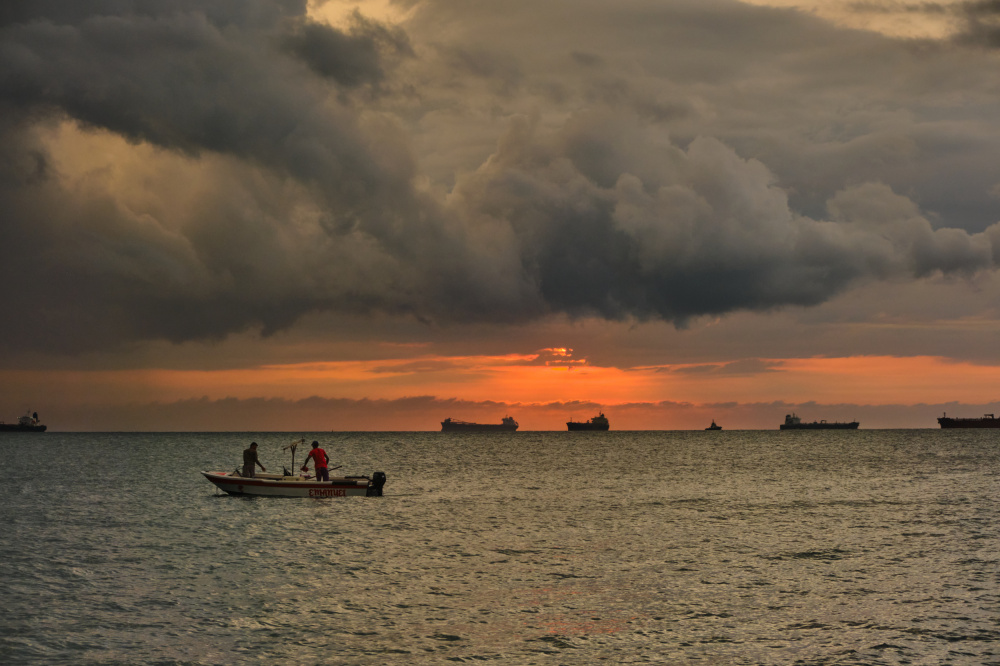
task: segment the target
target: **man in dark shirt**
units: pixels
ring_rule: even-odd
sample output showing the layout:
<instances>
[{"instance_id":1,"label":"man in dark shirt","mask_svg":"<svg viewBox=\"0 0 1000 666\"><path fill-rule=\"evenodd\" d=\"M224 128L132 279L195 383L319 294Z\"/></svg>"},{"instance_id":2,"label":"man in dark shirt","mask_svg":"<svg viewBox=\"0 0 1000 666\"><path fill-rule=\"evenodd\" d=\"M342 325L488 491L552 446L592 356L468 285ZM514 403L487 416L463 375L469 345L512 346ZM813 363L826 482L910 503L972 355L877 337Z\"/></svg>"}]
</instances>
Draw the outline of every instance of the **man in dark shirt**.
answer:
<instances>
[{"instance_id":1,"label":"man in dark shirt","mask_svg":"<svg viewBox=\"0 0 1000 666\"><path fill-rule=\"evenodd\" d=\"M257 452L257 442L252 442L249 448L245 449L243 453L243 465L242 476L250 478L255 477L255 465L259 465L262 471L266 472L266 469L259 460Z\"/></svg>"}]
</instances>

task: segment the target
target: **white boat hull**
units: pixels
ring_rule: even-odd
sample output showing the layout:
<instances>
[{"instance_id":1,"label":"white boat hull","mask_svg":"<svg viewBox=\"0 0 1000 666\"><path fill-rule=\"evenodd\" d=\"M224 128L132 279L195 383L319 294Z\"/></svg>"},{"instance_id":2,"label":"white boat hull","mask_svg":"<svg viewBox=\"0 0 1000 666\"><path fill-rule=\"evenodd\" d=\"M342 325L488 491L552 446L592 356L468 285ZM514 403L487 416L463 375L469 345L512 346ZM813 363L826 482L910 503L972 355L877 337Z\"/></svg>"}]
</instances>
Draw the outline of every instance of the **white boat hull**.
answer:
<instances>
[{"instance_id":1,"label":"white boat hull","mask_svg":"<svg viewBox=\"0 0 1000 666\"><path fill-rule=\"evenodd\" d=\"M376 472L373 480L366 477L343 477L333 478L329 481L318 481L300 476L284 476L273 474L263 474L250 478L240 476L233 473L202 471L203 475L220 489L229 494L262 496L327 498L357 496L381 496L385 477L381 472Z\"/></svg>"}]
</instances>

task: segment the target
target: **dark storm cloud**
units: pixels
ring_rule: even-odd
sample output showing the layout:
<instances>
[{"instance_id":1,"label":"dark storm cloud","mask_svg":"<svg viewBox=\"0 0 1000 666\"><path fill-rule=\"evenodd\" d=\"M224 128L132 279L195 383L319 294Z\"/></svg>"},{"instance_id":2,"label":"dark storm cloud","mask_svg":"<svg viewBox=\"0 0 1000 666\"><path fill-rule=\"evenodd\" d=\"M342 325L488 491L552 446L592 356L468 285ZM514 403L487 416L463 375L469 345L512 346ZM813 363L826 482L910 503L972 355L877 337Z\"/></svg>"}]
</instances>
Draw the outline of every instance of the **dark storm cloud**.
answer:
<instances>
[{"instance_id":1,"label":"dark storm cloud","mask_svg":"<svg viewBox=\"0 0 1000 666\"><path fill-rule=\"evenodd\" d=\"M321 75L332 79L341 85L352 88L365 84L376 84L384 80L383 53L388 52L395 55L412 56L413 52L405 33L398 29L390 29L376 22L368 20L356 12L352 29L348 34L312 20L302 21L285 39L286 48L304 61L315 71Z\"/></svg>"},{"instance_id":2,"label":"dark storm cloud","mask_svg":"<svg viewBox=\"0 0 1000 666\"><path fill-rule=\"evenodd\" d=\"M220 151L284 168L298 178L336 188L338 199L362 198L365 202L388 174L381 172L357 138L354 113L325 105L325 90L299 73L293 61L280 58L269 47L271 38L285 29L292 31L285 38L293 41L308 22L292 21L280 3L233 3L233 15L224 14L224 7L208 4L211 11L176 9L177 2L137 2L137 13L110 15L93 12L79 17L78 23L64 23L61 16L8 25L0 36L0 94L7 105L25 111L58 110L83 123L110 130L128 138L195 153L202 150ZM379 69L369 39L341 36L340 57L368 63L362 66L345 64L341 75L355 85L365 77L364 67ZM231 25L222 20L223 15L234 19ZM327 27L326 35L340 34Z\"/></svg>"},{"instance_id":3,"label":"dark storm cloud","mask_svg":"<svg viewBox=\"0 0 1000 666\"><path fill-rule=\"evenodd\" d=\"M77 24L94 17L151 17L197 13L218 27L255 25L268 28L284 17L295 17L305 15L307 0L214 0L207 2L195 0L6 0L0 6L0 26L29 23L39 21L67 25Z\"/></svg>"},{"instance_id":4,"label":"dark storm cloud","mask_svg":"<svg viewBox=\"0 0 1000 666\"><path fill-rule=\"evenodd\" d=\"M0 197L2 246L23 248L0 266L0 290L10 307L28 313L0 331L0 348L77 351L157 338L175 341L216 338L255 326L267 334L287 327L308 312L390 313L432 322L524 322L558 313L614 319L662 319L682 325L695 316L818 304L865 281L973 274L995 266L1000 228L981 224L979 234L930 220L910 198L915 157L947 198L955 182L993 188L999 180L988 141L961 169L937 169L934 155L972 155L973 136L963 124L909 118L886 100L911 100L919 111L940 91L960 91L952 77L968 60L922 61L911 49L869 36L839 32L808 17L720 0L683 2L422 3L404 31L357 15L346 31L315 22L302 1L43 1L8 3L0 14ZM99 172L75 179L59 171L50 147L61 123L69 122L111 142L119 136L146 151L138 205ZM989 119L995 104L984 93L972 112Z\"/></svg>"},{"instance_id":5,"label":"dark storm cloud","mask_svg":"<svg viewBox=\"0 0 1000 666\"><path fill-rule=\"evenodd\" d=\"M962 32L954 39L961 43L976 45L993 49L1000 48L1000 3L996 0L976 0L978 1L959 4L959 10L965 22Z\"/></svg>"},{"instance_id":6,"label":"dark storm cloud","mask_svg":"<svg viewBox=\"0 0 1000 666\"><path fill-rule=\"evenodd\" d=\"M444 57L454 71L459 74L465 74L484 79L495 80L498 90L508 93L516 89L524 77L521 68L516 58L510 54L497 53L472 46L467 47L453 47L441 49Z\"/></svg>"},{"instance_id":7,"label":"dark storm cloud","mask_svg":"<svg viewBox=\"0 0 1000 666\"><path fill-rule=\"evenodd\" d=\"M302 313L318 307L378 307L380 293L392 296L392 284L377 293L359 287L379 283L363 271L344 276L336 264L352 259L374 272L386 268L377 245L358 238L357 227L380 230L391 227L408 195L413 163L403 148L385 144L362 127L356 110L331 98L329 89L294 58L282 56L273 46L295 38L304 25L304 3L262 2L46 2L8 6L0 33L0 102L4 109L5 178L0 187L5 217L2 230L4 245L26 248L3 266L4 283L13 304L35 312L35 324L20 319L5 330L4 340L12 346L81 349L152 337L180 340L220 336L255 324L272 331L286 326ZM70 191L49 168L45 149L32 131L69 117L86 126L191 155L216 153L265 168L264 172L233 163L233 171L181 230L153 217L125 209L112 192ZM315 224L330 231L309 239L291 238L289 219L300 206L288 192L287 177L312 190L324 207ZM339 52L348 61L341 73L354 85L363 79L355 64L361 61L378 70L372 51L378 28L363 21L357 33L341 42Z\"/></svg>"},{"instance_id":8,"label":"dark storm cloud","mask_svg":"<svg viewBox=\"0 0 1000 666\"><path fill-rule=\"evenodd\" d=\"M862 280L925 276L939 272L969 274L993 267L993 243L1000 226L978 236L954 229L934 229L911 202L879 184L845 189L829 202L831 221L818 221L792 213L784 192L774 186L774 176L759 162L743 159L715 139L697 139L684 151L634 120L629 128L619 116L580 116L556 134L546 135L527 121L515 125L485 168L458 183L457 191L477 211L503 215L517 232L524 262L547 303L556 310L581 315L594 314L611 319L662 318L683 324L690 316L783 306L818 304Z\"/></svg>"}]
</instances>

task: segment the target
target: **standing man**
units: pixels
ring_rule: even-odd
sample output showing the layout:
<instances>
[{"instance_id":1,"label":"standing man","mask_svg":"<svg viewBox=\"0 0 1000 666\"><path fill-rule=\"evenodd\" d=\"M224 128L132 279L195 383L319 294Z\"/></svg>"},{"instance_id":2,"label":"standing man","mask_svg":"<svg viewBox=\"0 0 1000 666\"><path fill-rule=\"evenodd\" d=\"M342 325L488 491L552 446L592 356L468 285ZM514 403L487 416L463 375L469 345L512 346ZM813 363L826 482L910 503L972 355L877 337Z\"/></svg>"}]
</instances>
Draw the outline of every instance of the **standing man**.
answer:
<instances>
[{"instance_id":1,"label":"standing man","mask_svg":"<svg viewBox=\"0 0 1000 666\"><path fill-rule=\"evenodd\" d=\"M328 465L329 459L326 453L319 445L318 441L312 441L312 448L307 456L306 460L301 469L303 471L308 471L308 466L310 458L314 461L316 481L329 481Z\"/></svg>"},{"instance_id":2,"label":"standing man","mask_svg":"<svg viewBox=\"0 0 1000 666\"><path fill-rule=\"evenodd\" d=\"M259 460L257 450L258 446L256 442L252 442L249 448L245 449L243 453L243 466L242 477L253 478L255 475L255 465L259 465L262 471L266 472L266 469Z\"/></svg>"}]
</instances>

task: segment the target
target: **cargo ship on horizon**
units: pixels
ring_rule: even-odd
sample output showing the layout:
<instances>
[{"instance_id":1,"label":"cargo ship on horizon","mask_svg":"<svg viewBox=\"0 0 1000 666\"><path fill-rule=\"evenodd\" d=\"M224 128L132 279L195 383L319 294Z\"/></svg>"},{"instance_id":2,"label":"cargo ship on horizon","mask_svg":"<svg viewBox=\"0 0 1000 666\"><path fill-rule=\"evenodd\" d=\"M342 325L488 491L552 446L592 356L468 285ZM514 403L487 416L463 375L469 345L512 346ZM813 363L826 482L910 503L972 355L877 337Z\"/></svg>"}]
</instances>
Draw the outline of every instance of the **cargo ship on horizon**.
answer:
<instances>
[{"instance_id":1,"label":"cargo ship on horizon","mask_svg":"<svg viewBox=\"0 0 1000 666\"><path fill-rule=\"evenodd\" d=\"M481 424L463 421L457 419L447 418L441 422L442 432L515 432L519 425L513 417L506 416L502 419L500 424Z\"/></svg>"},{"instance_id":2,"label":"cargo ship on horizon","mask_svg":"<svg viewBox=\"0 0 1000 666\"><path fill-rule=\"evenodd\" d=\"M571 420L566 423L569 431L609 431L609 421L602 412L596 416L585 422L578 422Z\"/></svg>"},{"instance_id":3,"label":"cargo ship on horizon","mask_svg":"<svg viewBox=\"0 0 1000 666\"><path fill-rule=\"evenodd\" d=\"M19 418L17 423L6 423L0 420L0 432L45 432L48 427L40 422L37 412L35 412L30 415L26 415Z\"/></svg>"},{"instance_id":4,"label":"cargo ship on horizon","mask_svg":"<svg viewBox=\"0 0 1000 666\"><path fill-rule=\"evenodd\" d=\"M980 428L985 429L1000 428L1000 419L995 418L995 414L989 413L979 418L961 418L949 417L945 414L937 419L942 429L963 428Z\"/></svg>"},{"instance_id":5,"label":"cargo ship on horizon","mask_svg":"<svg viewBox=\"0 0 1000 666\"><path fill-rule=\"evenodd\" d=\"M785 422L779 426L779 430L810 430L845 429L858 429L859 425L858 421L846 422L828 422L824 420L807 423L802 422L800 417L793 413L785 416Z\"/></svg>"}]
</instances>

